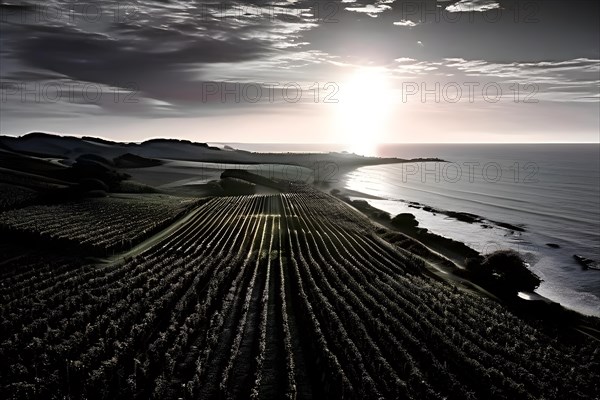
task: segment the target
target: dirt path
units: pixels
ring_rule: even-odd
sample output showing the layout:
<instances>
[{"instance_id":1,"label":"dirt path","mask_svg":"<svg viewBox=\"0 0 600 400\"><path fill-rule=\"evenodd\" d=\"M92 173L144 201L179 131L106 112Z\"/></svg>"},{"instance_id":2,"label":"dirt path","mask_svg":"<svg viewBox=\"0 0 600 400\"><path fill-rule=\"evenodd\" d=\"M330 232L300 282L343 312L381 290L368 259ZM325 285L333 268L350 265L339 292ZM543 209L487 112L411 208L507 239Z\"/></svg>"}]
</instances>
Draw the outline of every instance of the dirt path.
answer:
<instances>
[{"instance_id":1,"label":"dirt path","mask_svg":"<svg viewBox=\"0 0 600 400\"><path fill-rule=\"evenodd\" d=\"M109 257L99 258L93 258L98 263L105 263L109 264L128 258L134 257L148 249L157 243L175 232L198 214L204 205L209 203L204 203L186 214L174 222L166 228L160 231L127 251Z\"/></svg>"}]
</instances>

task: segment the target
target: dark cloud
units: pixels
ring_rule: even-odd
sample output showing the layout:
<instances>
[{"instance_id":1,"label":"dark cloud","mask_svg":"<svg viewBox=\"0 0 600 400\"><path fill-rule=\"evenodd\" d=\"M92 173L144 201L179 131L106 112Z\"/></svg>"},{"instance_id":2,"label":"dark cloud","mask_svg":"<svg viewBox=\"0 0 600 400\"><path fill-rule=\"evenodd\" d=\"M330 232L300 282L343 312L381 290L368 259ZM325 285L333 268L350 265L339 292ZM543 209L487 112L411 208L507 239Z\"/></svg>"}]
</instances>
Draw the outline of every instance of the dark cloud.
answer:
<instances>
[{"instance_id":1,"label":"dark cloud","mask_svg":"<svg viewBox=\"0 0 600 400\"><path fill-rule=\"evenodd\" d=\"M78 2L75 9L60 9L61 2L31 5L3 14L2 34L5 52L2 58L18 60L19 66L2 70L3 80L48 79L58 76L80 81L125 88L135 87L147 98L179 104L194 103L201 96L203 73L212 64L234 64L252 61L267 60L272 56L282 53L286 42L292 47L298 46L293 42L299 32L312 26L310 15L301 16L311 10L297 6L288 9L277 6L267 6L263 4L162 2L149 1L125 5L118 3L89 3L90 7Z\"/></svg>"}]
</instances>

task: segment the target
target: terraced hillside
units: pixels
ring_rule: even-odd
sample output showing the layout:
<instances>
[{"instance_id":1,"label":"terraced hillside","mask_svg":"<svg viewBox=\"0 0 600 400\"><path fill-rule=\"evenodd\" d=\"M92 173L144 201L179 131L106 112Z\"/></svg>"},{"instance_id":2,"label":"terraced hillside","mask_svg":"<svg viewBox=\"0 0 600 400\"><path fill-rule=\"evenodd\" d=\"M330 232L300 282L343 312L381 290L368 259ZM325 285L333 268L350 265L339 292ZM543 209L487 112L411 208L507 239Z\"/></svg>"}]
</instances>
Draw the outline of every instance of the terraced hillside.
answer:
<instances>
[{"instance_id":1,"label":"terraced hillside","mask_svg":"<svg viewBox=\"0 0 600 400\"><path fill-rule=\"evenodd\" d=\"M295 192L279 195L214 198L198 207L193 216L174 233L133 258L112 264L85 265L75 259L29 255L0 263L0 378L3 398L244 399L528 399L594 399L600 392L600 353L591 338L570 346L529 325L492 301L459 290L424 275L418 261L375 236L369 222L337 199L299 186Z\"/></svg>"}]
</instances>

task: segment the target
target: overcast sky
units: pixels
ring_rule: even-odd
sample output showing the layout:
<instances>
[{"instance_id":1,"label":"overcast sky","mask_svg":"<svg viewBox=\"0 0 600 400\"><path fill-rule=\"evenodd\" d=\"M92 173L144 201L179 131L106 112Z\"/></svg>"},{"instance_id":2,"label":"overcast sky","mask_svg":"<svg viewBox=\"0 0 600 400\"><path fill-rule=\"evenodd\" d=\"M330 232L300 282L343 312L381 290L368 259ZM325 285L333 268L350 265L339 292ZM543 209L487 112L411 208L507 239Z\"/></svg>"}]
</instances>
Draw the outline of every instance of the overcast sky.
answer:
<instances>
[{"instance_id":1,"label":"overcast sky","mask_svg":"<svg viewBox=\"0 0 600 400\"><path fill-rule=\"evenodd\" d=\"M1 71L0 134L19 135L36 130L82 135L96 135L115 140L140 140L152 137L174 137L213 142L514 142L540 142L599 141L600 89L599 1L460 0L440 1L369 0L244 2L176 1L91 2L46 0L40 1L1 1Z\"/></svg>"}]
</instances>

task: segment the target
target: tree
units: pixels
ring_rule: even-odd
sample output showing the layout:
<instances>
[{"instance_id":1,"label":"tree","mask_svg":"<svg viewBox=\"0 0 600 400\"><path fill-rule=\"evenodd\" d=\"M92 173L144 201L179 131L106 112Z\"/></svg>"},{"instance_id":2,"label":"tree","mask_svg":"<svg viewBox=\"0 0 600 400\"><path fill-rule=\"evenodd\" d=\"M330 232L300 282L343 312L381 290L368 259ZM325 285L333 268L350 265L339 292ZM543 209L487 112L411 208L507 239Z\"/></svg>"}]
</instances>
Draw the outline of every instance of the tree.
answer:
<instances>
[{"instance_id":1,"label":"tree","mask_svg":"<svg viewBox=\"0 0 600 400\"><path fill-rule=\"evenodd\" d=\"M518 253L512 250L501 250L490 254L483 258L482 262L473 262L467 263L467 268L475 278L483 283L489 284L499 289L512 292L525 291L532 291L538 287L541 282L540 278L527 268L527 264L522 260Z\"/></svg>"}]
</instances>

